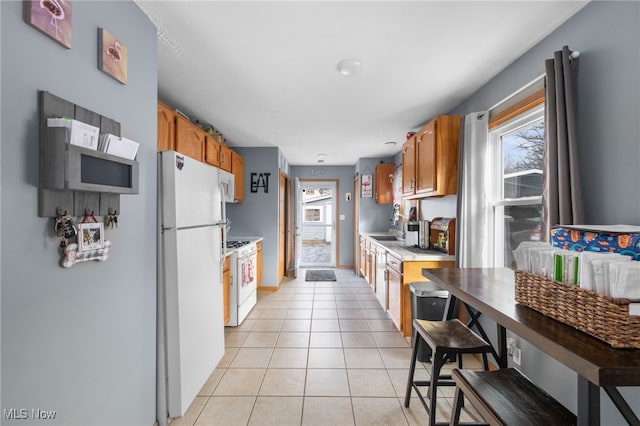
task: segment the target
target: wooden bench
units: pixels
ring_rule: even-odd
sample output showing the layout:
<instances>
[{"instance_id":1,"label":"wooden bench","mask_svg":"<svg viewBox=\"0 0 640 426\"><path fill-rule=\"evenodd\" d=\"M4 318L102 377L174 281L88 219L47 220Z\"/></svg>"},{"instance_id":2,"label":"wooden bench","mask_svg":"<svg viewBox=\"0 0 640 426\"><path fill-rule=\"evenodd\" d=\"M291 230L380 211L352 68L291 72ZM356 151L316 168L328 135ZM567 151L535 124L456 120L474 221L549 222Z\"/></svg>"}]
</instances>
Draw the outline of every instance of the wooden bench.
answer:
<instances>
[{"instance_id":1,"label":"wooden bench","mask_svg":"<svg viewBox=\"0 0 640 426\"><path fill-rule=\"evenodd\" d=\"M413 323L414 327L413 348L405 396L405 407L409 407L411 394L414 389L419 398L429 415L429 426L436 426L436 400L438 386L457 386L450 375L441 374L441 370L450 355L458 356L458 368L462 368L462 354L482 354L483 367L486 371L488 367L487 355L491 350L490 345L456 318L446 321L431 321L415 319ZM431 377L429 381L414 380L415 367L419 348L424 344L428 345L432 352L432 362ZM428 386L428 404L418 388L420 386Z\"/></svg>"},{"instance_id":2,"label":"wooden bench","mask_svg":"<svg viewBox=\"0 0 640 426\"><path fill-rule=\"evenodd\" d=\"M577 418L561 404L543 390L538 387L516 369L510 368L493 371L476 371L457 369L453 368L452 377L457 386L452 410L450 425L459 425L459 418L464 396L470 402L488 424L492 426L497 425L514 426L523 425L560 426L577 424Z\"/></svg>"}]
</instances>

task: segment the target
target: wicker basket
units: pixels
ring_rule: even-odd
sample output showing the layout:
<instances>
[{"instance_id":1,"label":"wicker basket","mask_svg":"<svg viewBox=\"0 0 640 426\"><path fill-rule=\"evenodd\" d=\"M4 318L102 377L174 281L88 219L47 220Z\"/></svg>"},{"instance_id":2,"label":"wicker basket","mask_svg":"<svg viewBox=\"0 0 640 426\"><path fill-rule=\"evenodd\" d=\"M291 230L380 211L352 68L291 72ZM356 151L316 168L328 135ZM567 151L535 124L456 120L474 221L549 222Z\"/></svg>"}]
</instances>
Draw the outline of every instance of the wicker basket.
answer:
<instances>
[{"instance_id":1,"label":"wicker basket","mask_svg":"<svg viewBox=\"0 0 640 426\"><path fill-rule=\"evenodd\" d=\"M527 272L515 270L515 297L516 301L537 311L547 316L555 319L606 342L615 348L640 348L640 317L630 317L629 312L629 299L615 299L574 286L567 285Z\"/></svg>"}]
</instances>

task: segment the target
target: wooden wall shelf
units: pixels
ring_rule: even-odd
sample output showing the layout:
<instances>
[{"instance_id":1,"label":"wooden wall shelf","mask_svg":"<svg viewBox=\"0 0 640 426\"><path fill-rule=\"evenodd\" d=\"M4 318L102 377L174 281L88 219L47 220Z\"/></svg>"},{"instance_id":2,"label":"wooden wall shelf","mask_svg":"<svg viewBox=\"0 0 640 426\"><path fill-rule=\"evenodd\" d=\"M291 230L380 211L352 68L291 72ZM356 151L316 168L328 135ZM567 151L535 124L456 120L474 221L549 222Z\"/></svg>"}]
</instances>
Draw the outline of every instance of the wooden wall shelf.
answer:
<instances>
[{"instance_id":1,"label":"wooden wall shelf","mask_svg":"<svg viewBox=\"0 0 640 426\"><path fill-rule=\"evenodd\" d=\"M139 171L138 162L69 144L69 129L47 126L47 118L69 117L100 128L100 133L109 133L120 137L121 127L119 122L103 116L44 91L39 91L40 144L40 169L38 215L42 217L55 217L63 212L73 216L82 216L88 211L103 216L120 211L120 194L138 194Z\"/></svg>"}]
</instances>

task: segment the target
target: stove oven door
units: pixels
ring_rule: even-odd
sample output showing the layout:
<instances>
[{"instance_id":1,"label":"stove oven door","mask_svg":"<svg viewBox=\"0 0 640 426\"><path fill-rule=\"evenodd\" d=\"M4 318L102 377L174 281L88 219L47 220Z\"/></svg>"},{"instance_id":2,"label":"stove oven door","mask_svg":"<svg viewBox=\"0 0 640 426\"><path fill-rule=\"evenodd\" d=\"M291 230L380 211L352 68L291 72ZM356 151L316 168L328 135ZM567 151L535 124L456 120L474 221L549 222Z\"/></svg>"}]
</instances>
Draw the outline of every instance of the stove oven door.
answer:
<instances>
[{"instance_id":1,"label":"stove oven door","mask_svg":"<svg viewBox=\"0 0 640 426\"><path fill-rule=\"evenodd\" d=\"M253 252L252 254L238 259L237 265L238 271L237 270L238 298L238 304L242 305L256 292L257 284L257 255Z\"/></svg>"}]
</instances>

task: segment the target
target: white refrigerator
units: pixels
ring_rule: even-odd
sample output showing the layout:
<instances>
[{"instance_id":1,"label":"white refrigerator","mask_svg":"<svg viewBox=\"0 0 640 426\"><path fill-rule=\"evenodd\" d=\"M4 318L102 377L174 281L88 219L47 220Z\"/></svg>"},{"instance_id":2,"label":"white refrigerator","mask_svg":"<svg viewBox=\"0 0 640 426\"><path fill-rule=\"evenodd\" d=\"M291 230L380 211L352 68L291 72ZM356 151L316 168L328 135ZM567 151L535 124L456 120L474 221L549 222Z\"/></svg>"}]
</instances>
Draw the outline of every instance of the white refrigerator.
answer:
<instances>
[{"instance_id":1,"label":"white refrigerator","mask_svg":"<svg viewBox=\"0 0 640 426\"><path fill-rule=\"evenodd\" d=\"M218 169L173 151L159 152L158 206L160 227L158 241L158 282L157 419L161 425L166 424L168 418L182 417L224 354L223 292L222 287L222 263L224 258L223 229L225 221L225 209L222 190L218 178Z\"/></svg>"}]
</instances>

